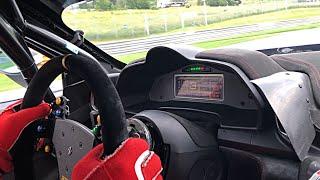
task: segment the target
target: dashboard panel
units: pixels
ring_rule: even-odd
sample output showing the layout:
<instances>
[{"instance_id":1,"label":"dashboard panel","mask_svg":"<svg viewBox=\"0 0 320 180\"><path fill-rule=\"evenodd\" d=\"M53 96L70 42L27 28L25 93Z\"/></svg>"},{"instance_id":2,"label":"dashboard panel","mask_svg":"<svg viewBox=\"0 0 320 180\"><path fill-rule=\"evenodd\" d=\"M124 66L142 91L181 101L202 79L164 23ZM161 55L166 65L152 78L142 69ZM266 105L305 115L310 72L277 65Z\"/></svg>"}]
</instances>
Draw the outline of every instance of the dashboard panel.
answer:
<instances>
[{"instance_id":1,"label":"dashboard panel","mask_svg":"<svg viewBox=\"0 0 320 180\"><path fill-rule=\"evenodd\" d=\"M224 78L223 74L177 74L175 75L174 76L174 94L175 98L199 99L209 100L213 100L222 101L224 97Z\"/></svg>"},{"instance_id":2,"label":"dashboard panel","mask_svg":"<svg viewBox=\"0 0 320 180\"><path fill-rule=\"evenodd\" d=\"M124 105L126 112L133 115L144 110L160 110L173 113L188 119L192 121L207 124L217 124L222 127L240 129L260 129L262 120L262 108L264 105L262 98L247 76L236 66L229 63L223 62L217 60L201 59L194 58L197 52L182 52L179 50L166 47L157 47L149 51L145 61L139 61L129 64L123 70L118 79L117 88Z\"/></svg>"},{"instance_id":3,"label":"dashboard panel","mask_svg":"<svg viewBox=\"0 0 320 180\"><path fill-rule=\"evenodd\" d=\"M203 103L220 104L228 105L234 107L244 109L256 109L257 105L250 90L244 84L241 79L232 73L225 70L220 70L212 66L215 65L193 64L163 75L155 79L149 94L151 100L156 102L175 101L199 102ZM205 71L197 71L189 72L184 69L196 69L202 66Z\"/></svg>"}]
</instances>

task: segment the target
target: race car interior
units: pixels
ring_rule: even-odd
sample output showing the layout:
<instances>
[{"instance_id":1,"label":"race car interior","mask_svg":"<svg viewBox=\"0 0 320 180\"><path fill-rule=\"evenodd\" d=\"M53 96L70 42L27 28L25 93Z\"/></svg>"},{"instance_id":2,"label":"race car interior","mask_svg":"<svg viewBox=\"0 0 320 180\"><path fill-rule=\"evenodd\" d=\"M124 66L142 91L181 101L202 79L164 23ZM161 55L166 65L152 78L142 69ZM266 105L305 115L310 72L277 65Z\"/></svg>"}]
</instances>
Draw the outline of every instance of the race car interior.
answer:
<instances>
[{"instance_id":1,"label":"race car interior","mask_svg":"<svg viewBox=\"0 0 320 180\"><path fill-rule=\"evenodd\" d=\"M81 50L70 49L62 39L71 39L72 30L54 21L32 16L31 6L41 6L33 1L27 3L19 0L18 5L23 8L20 13L12 14L7 10L1 8L0 27L0 44L20 68L26 80L30 82L21 108L31 107L40 103L43 99L51 104L53 108L49 121L38 121L25 131L17 146L23 146L26 150L22 152L14 152L20 159L15 162L15 178L34 177L38 179L70 178L74 164L97 144L104 143L106 156L116 149L115 145L129 137L144 138L149 144L151 149L160 156L163 168L162 176L166 179L295 179L306 179L320 168L320 143L319 138L320 118L320 97L319 76L320 72L319 51L269 55L266 51L253 51L238 49L220 49L204 50L189 46L163 46L155 47L148 51L146 57L128 64L112 63L113 58L100 50L85 39L80 46ZM32 59L25 46L27 44L53 58L36 73L37 69L32 69ZM58 74L62 74L63 86L63 96L56 98L48 88L51 83ZM47 143L53 148L49 151L42 149L35 151L33 139L45 138ZM0 7L11 7L19 12L18 6L4 3ZM11 17L18 14L23 15L24 21ZM48 17L55 17L53 11L47 11ZM48 22L50 29L43 26L44 22ZM45 14L46 7L39 15Z\"/></svg>"}]
</instances>

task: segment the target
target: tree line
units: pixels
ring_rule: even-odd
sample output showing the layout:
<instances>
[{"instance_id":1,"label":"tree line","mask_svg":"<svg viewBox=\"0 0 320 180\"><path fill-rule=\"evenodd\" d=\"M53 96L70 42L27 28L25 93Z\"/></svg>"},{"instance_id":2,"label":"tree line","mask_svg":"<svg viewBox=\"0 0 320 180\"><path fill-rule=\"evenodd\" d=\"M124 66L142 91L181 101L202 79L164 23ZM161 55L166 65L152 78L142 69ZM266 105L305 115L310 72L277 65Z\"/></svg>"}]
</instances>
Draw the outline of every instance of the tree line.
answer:
<instances>
[{"instance_id":1,"label":"tree line","mask_svg":"<svg viewBox=\"0 0 320 180\"><path fill-rule=\"evenodd\" d=\"M93 1L85 3L80 4L79 7L81 9L92 9L104 11L108 10L123 9L157 9L156 2L158 0L93 0ZM241 2L241 0L197 0L197 4L200 5L204 5L204 3L209 6L230 6L239 5ZM170 1L174 1L176 0L172 0Z\"/></svg>"},{"instance_id":2,"label":"tree line","mask_svg":"<svg viewBox=\"0 0 320 180\"><path fill-rule=\"evenodd\" d=\"M92 9L104 11L106 10L123 9L151 9L157 7L155 6L156 4L152 1L154 0L94 0L91 2L89 2L81 4L79 6L80 9Z\"/></svg>"}]
</instances>

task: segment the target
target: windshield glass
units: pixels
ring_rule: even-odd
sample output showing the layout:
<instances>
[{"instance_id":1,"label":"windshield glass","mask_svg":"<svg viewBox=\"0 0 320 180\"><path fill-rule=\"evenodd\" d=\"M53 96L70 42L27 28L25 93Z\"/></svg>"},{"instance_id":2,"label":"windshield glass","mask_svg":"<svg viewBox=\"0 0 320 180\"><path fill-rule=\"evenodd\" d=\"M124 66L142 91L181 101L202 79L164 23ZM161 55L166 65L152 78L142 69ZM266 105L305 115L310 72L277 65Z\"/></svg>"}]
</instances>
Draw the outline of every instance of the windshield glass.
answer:
<instances>
[{"instance_id":1,"label":"windshield glass","mask_svg":"<svg viewBox=\"0 0 320 180\"><path fill-rule=\"evenodd\" d=\"M320 23L320 1L314 0L189 0L95 0L91 1L86 1L70 6L63 11L62 18L65 24L74 30L83 30L85 38L95 44L100 48L125 63L144 57L150 48L161 45L178 44L186 44L206 49L222 47L235 47L255 50L309 44L320 44L318 38Z\"/></svg>"}]
</instances>

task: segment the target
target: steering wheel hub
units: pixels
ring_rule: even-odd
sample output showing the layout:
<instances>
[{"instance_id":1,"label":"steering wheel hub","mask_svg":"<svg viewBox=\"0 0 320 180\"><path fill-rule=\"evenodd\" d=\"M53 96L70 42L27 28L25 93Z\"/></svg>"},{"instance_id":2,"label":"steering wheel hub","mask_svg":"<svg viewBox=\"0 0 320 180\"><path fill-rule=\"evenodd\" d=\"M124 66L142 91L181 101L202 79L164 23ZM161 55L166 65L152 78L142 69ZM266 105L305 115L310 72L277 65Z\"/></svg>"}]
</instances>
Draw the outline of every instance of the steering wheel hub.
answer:
<instances>
[{"instance_id":1,"label":"steering wheel hub","mask_svg":"<svg viewBox=\"0 0 320 180\"><path fill-rule=\"evenodd\" d=\"M150 132L147 126L140 120L136 118L131 118L129 119L128 120L128 128L129 135L130 137L139 138L146 140L148 142L150 149L153 147L153 140Z\"/></svg>"}]
</instances>

